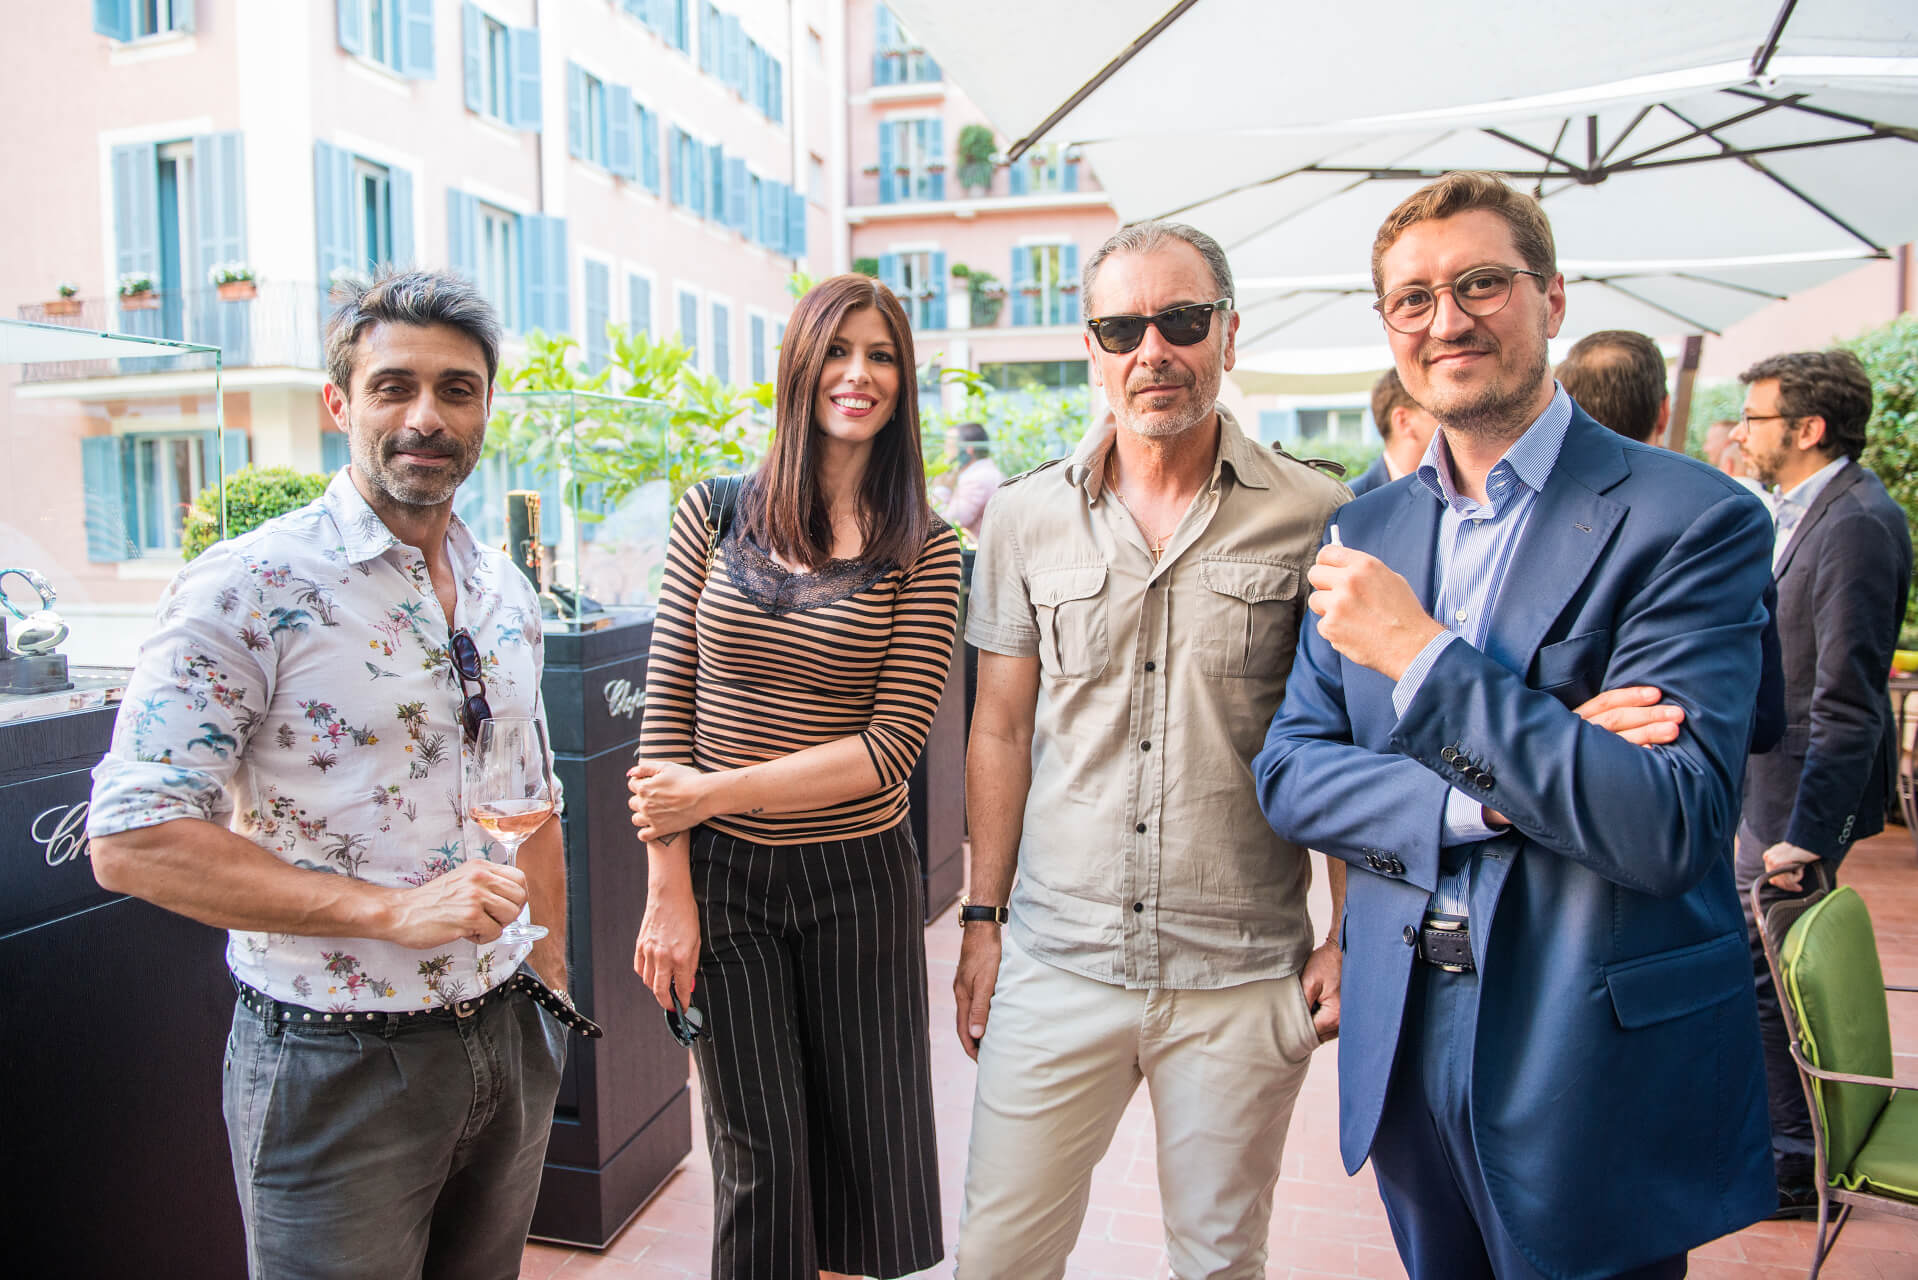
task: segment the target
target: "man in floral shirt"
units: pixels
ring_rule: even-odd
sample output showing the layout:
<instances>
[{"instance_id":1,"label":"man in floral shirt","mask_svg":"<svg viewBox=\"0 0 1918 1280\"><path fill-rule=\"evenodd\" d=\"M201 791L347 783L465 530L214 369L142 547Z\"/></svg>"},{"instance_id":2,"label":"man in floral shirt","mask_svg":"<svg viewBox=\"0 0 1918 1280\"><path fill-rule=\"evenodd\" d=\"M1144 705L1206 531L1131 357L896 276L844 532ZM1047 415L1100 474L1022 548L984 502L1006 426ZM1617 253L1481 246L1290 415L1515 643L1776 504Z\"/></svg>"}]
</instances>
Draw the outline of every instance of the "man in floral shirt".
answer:
<instances>
[{"instance_id":1,"label":"man in floral shirt","mask_svg":"<svg viewBox=\"0 0 1918 1280\"><path fill-rule=\"evenodd\" d=\"M548 822L520 848L517 867L497 864L462 800L463 762L479 715L542 716L540 615L534 591L503 554L480 545L451 511L454 494L480 457L501 334L493 308L461 279L413 271L384 277L345 301L328 327L326 407L350 441L351 461L318 501L202 553L171 583L128 689L110 751L96 769L90 826L94 871L101 884L230 931L226 958L240 991L224 1065L224 1108L254 1277L515 1276L536 1196L564 1051L564 1027L527 996L546 993L518 971L526 948L490 945L525 910L552 932L532 949L531 968L564 991L565 872L558 822Z\"/></svg>"}]
</instances>

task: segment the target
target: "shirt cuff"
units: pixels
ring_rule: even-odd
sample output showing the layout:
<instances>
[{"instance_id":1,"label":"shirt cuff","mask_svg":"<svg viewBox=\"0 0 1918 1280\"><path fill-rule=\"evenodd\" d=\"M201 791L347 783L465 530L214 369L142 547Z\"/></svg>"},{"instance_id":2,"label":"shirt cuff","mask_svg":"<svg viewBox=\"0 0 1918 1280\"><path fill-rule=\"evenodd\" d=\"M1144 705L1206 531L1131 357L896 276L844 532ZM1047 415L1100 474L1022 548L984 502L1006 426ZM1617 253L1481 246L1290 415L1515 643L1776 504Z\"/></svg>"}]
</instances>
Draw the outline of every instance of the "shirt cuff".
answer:
<instances>
[{"instance_id":1,"label":"shirt cuff","mask_svg":"<svg viewBox=\"0 0 1918 1280\"><path fill-rule=\"evenodd\" d=\"M1483 821L1484 806L1478 799L1456 788L1452 788L1448 794L1443 817L1441 845L1448 846L1475 843L1497 836L1501 832Z\"/></svg>"},{"instance_id":2,"label":"shirt cuff","mask_svg":"<svg viewBox=\"0 0 1918 1280\"><path fill-rule=\"evenodd\" d=\"M1433 637L1414 659L1395 685L1392 696L1395 715L1402 719L1445 646L1459 637L1449 630Z\"/></svg>"}]
</instances>

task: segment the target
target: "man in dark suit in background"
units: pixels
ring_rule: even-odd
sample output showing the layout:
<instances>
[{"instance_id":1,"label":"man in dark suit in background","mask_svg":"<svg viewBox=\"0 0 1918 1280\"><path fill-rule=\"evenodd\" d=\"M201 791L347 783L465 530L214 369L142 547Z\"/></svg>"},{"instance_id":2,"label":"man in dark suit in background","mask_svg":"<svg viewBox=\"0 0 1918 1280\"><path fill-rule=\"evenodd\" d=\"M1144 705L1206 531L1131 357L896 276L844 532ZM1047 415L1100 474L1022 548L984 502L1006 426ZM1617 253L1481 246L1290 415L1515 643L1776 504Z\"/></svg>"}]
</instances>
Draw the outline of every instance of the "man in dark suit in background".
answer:
<instances>
[{"instance_id":1,"label":"man in dark suit in background","mask_svg":"<svg viewBox=\"0 0 1918 1280\"><path fill-rule=\"evenodd\" d=\"M1781 748L1749 759L1738 839L1737 871L1742 898L1761 876L1770 881L1762 896L1771 901L1829 889L1852 842L1882 830L1896 744L1886 682L1909 591L1913 557L1906 518L1875 475L1858 464L1872 407L1872 386L1859 361L1847 351L1785 354L1761 361L1739 375L1748 388L1742 419L1733 434L1763 485L1776 491L1773 554L1785 680L1786 733ZM1781 1214L1816 1206L1811 1124L1757 930L1748 922L1766 1063Z\"/></svg>"},{"instance_id":2,"label":"man in dark suit in background","mask_svg":"<svg viewBox=\"0 0 1918 1280\"><path fill-rule=\"evenodd\" d=\"M1629 439L1644 443L1656 443L1668 424L1670 408L1664 356L1653 339L1635 331L1608 330L1591 333L1575 343L1557 369L1557 378L1575 403L1597 421Z\"/></svg>"},{"instance_id":3,"label":"man in dark suit in background","mask_svg":"<svg viewBox=\"0 0 1918 1280\"><path fill-rule=\"evenodd\" d=\"M1438 422L1407 393L1394 368L1385 372L1376 382L1371 395L1372 416L1384 443L1382 453L1350 486L1354 498L1408 474L1416 470L1438 428Z\"/></svg>"},{"instance_id":4,"label":"man in dark suit in background","mask_svg":"<svg viewBox=\"0 0 1918 1280\"><path fill-rule=\"evenodd\" d=\"M1489 174L1454 173L1412 195L1387 218L1373 245L1373 278L1401 379L1444 430L1415 477L1347 503L1308 575L1313 589L1286 695L1252 768L1266 816L1279 833L1348 863L1340 1065L1341 1153L1350 1172L1370 1157L1401 1255L1413 1280L1648 1280L1685 1274L1687 1249L1764 1217L1773 1207L1761 1050L1730 852L1759 679L1767 523L1762 503L1727 478L1684 456L1623 440L1577 409L1553 379L1545 350L1566 309L1549 224L1536 201Z\"/></svg>"}]
</instances>

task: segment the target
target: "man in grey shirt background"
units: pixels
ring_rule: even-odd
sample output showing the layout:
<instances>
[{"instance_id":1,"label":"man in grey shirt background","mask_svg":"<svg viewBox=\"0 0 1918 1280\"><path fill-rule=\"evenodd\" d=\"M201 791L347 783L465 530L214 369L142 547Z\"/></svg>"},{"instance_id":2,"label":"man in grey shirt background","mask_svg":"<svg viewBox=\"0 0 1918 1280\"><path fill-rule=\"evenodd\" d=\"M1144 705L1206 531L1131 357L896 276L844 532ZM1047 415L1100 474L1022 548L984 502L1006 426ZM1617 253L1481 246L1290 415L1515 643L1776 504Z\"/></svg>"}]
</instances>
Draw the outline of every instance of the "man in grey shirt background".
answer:
<instances>
[{"instance_id":1,"label":"man in grey shirt background","mask_svg":"<svg viewBox=\"0 0 1918 1280\"><path fill-rule=\"evenodd\" d=\"M1059 1277L1084 1218L1091 1176L1140 1080L1152 1091L1168 1252L1177 1277L1263 1277L1270 1215L1286 1129L1313 1048L1337 1032L1340 951L1332 940L1316 947L1307 908L1309 853L1273 833L1258 804L1248 766L1285 691L1313 557L1327 520L1349 494L1339 481L1250 441L1215 396L1235 357L1231 270L1211 237L1174 223L1125 227L1087 261L1082 289L1094 375L1111 407L1073 455L1003 485L984 517L966 637L981 650L967 780L973 861L955 993L959 1036L979 1065L957 1264L959 1277ZM1338 865L1332 883L1335 921L1344 884Z\"/></svg>"}]
</instances>

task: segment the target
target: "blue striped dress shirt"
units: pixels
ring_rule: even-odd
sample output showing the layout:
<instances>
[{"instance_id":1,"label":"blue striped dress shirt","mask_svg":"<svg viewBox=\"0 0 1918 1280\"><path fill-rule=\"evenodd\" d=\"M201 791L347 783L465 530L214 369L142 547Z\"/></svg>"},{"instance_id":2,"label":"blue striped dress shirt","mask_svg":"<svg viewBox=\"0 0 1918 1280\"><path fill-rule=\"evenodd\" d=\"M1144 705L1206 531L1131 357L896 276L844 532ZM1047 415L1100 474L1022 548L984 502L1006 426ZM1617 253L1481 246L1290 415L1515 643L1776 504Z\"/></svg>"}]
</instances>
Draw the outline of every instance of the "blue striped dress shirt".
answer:
<instances>
[{"instance_id":1,"label":"blue striped dress shirt","mask_svg":"<svg viewBox=\"0 0 1918 1280\"><path fill-rule=\"evenodd\" d=\"M1394 711L1402 718L1446 645L1460 639L1481 649L1513 556L1558 457L1572 417L1572 401L1560 385L1546 409L1490 470L1486 480L1486 500L1480 503L1458 492L1443 432L1436 433L1416 473L1419 481L1442 505L1436 552L1434 615L1448 630L1427 644L1397 682L1393 694ZM1449 795L1443 819L1442 845L1458 845L1482 840L1496 834L1484 821L1481 801L1454 788ZM1432 911L1465 916L1470 880L1470 863L1442 879L1431 905Z\"/></svg>"}]
</instances>

